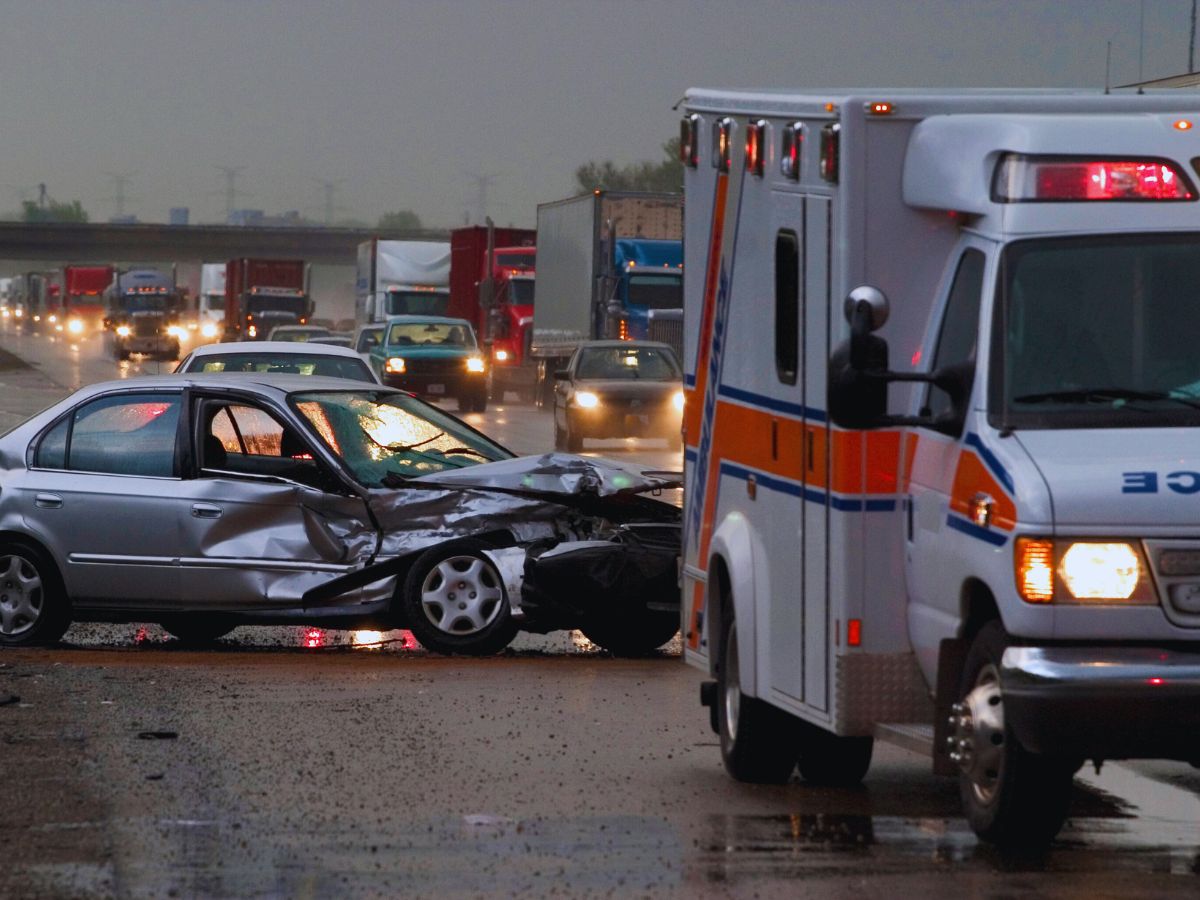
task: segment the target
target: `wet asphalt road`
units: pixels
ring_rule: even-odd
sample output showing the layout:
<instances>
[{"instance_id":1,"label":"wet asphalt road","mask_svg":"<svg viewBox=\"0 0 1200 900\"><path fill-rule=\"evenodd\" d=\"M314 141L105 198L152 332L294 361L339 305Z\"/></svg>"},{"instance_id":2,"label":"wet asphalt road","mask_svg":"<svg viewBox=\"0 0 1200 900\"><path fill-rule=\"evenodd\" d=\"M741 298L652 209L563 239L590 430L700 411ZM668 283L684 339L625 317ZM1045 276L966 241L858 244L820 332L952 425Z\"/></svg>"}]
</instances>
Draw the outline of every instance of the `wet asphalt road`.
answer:
<instances>
[{"instance_id":1,"label":"wet asphalt road","mask_svg":"<svg viewBox=\"0 0 1200 900\"><path fill-rule=\"evenodd\" d=\"M1053 849L1043 857L1010 859L977 842L959 815L955 784L929 776L925 759L881 744L864 788L853 790L747 786L728 780L696 696L700 673L681 664L677 646L645 660L613 660L574 634L521 638L508 654L485 660L444 659L424 653L406 633L333 632L299 628L240 628L210 651L187 648L150 626L74 626L61 647L0 654L0 837L0 896L268 897L546 895L764 896L1173 897L1200 894L1200 781L1192 768L1172 763L1107 766L1099 777L1082 771L1071 821ZM0 428L10 425L81 383L114 376L119 366L96 351L0 332L0 345L37 365L0 372ZM527 408L507 406L470 419L519 453L549 449L549 417ZM668 467L671 457L661 444L610 442L589 449Z\"/></svg>"}]
</instances>

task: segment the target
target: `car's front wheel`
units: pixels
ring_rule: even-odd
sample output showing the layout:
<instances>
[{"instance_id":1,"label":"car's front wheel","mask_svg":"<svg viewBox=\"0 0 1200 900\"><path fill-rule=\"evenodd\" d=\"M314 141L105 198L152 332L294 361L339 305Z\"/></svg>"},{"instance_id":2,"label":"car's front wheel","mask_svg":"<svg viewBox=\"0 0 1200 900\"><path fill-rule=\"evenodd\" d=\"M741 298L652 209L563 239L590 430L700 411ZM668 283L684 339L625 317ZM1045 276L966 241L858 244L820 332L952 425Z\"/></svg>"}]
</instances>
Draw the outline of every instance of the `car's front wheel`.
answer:
<instances>
[{"instance_id":1,"label":"car's front wheel","mask_svg":"<svg viewBox=\"0 0 1200 900\"><path fill-rule=\"evenodd\" d=\"M510 644L517 631L500 574L483 552L488 547L483 542L472 539L462 539L435 546L421 555L408 572L401 590L402 613L415 637L427 649L443 654L490 655L498 652Z\"/></svg>"},{"instance_id":2,"label":"car's front wheel","mask_svg":"<svg viewBox=\"0 0 1200 900\"><path fill-rule=\"evenodd\" d=\"M30 544L19 541L0 542L0 645L21 646L52 643L60 639L70 623L70 603L55 565L44 552Z\"/></svg>"}]
</instances>

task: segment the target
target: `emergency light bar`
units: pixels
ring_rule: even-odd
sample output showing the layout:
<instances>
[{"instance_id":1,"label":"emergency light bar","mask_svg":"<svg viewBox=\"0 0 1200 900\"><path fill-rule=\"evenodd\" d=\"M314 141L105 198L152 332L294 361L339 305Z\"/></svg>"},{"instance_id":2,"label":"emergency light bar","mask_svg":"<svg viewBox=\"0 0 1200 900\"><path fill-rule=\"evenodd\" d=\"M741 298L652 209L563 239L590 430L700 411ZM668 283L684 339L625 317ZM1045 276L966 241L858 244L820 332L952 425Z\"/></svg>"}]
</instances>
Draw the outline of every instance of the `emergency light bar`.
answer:
<instances>
[{"instance_id":1,"label":"emergency light bar","mask_svg":"<svg viewBox=\"0 0 1200 900\"><path fill-rule=\"evenodd\" d=\"M1169 160L1152 158L1134 159L1115 157L1041 156L1008 153L1001 157L993 179L992 198L994 202L1076 202L1099 201L1132 202L1159 201L1192 201L1197 196L1191 184L1181 170Z\"/></svg>"},{"instance_id":2,"label":"emergency light bar","mask_svg":"<svg viewBox=\"0 0 1200 900\"><path fill-rule=\"evenodd\" d=\"M695 113L682 118L680 125L680 160L686 167L697 168L699 159L699 130L700 116Z\"/></svg>"},{"instance_id":3,"label":"emergency light bar","mask_svg":"<svg viewBox=\"0 0 1200 900\"><path fill-rule=\"evenodd\" d=\"M760 119L754 122L748 123L747 128L745 147L745 169L753 175L760 177L764 176L764 162L767 125L766 120Z\"/></svg>"},{"instance_id":4,"label":"emergency light bar","mask_svg":"<svg viewBox=\"0 0 1200 900\"><path fill-rule=\"evenodd\" d=\"M793 122L783 126L780 162L780 173L792 181L799 181L801 170L801 155L803 147L804 133L804 125L800 122Z\"/></svg>"}]
</instances>

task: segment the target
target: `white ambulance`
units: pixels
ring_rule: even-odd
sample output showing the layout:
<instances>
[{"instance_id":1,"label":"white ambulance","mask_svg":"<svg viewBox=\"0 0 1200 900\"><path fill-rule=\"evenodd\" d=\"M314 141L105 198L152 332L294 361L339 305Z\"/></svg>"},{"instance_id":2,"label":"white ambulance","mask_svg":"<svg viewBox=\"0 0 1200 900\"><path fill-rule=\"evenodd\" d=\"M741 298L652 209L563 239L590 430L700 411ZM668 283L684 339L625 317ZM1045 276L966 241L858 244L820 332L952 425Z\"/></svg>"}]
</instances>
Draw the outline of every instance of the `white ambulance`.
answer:
<instances>
[{"instance_id":1,"label":"white ambulance","mask_svg":"<svg viewBox=\"0 0 1200 900\"><path fill-rule=\"evenodd\" d=\"M959 775L966 817L981 838L1011 845L1051 841L1065 819L1073 774L1085 760L1164 757L1200 764L1200 96L1182 93L978 92L789 92L690 90L681 132L685 174L685 505L683 623L686 659L716 677L703 688L728 772L745 781L782 782L794 771L816 783L855 783L866 774L876 736L931 750L936 772Z\"/></svg>"}]
</instances>

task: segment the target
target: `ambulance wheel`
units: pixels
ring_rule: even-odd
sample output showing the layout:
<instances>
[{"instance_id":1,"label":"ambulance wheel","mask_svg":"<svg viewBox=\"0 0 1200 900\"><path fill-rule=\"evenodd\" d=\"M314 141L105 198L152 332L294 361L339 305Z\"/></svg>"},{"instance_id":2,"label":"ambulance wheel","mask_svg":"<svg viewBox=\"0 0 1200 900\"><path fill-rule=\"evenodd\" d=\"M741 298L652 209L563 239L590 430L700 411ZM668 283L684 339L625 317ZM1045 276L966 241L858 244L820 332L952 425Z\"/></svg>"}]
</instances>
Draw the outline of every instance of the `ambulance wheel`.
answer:
<instances>
[{"instance_id":1,"label":"ambulance wheel","mask_svg":"<svg viewBox=\"0 0 1200 900\"><path fill-rule=\"evenodd\" d=\"M645 656L669 642L679 630L680 618L678 612L666 612L642 609L637 615L597 619L584 623L580 629L587 639L616 656L629 657Z\"/></svg>"},{"instance_id":2,"label":"ambulance wheel","mask_svg":"<svg viewBox=\"0 0 1200 900\"><path fill-rule=\"evenodd\" d=\"M805 724L800 742L799 773L805 781L814 785L846 787L859 784L869 770L873 749L873 737L838 736L816 726Z\"/></svg>"},{"instance_id":3,"label":"ambulance wheel","mask_svg":"<svg viewBox=\"0 0 1200 900\"><path fill-rule=\"evenodd\" d=\"M723 763L728 773L737 780L754 783L782 784L787 782L796 764L797 750L796 736L798 722L794 717L756 698L746 696L740 689L737 630L733 617L729 615L724 626L717 675L717 706L718 732Z\"/></svg>"},{"instance_id":4,"label":"ambulance wheel","mask_svg":"<svg viewBox=\"0 0 1200 900\"><path fill-rule=\"evenodd\" d=\"M431 548L418 557L405 578L399 598L404 619L419 642L427 649L441 654L482 656L498 653L510 644L517 632L500 574L483 553L489 546L475 539L461 539L447 542Z\"/></svg>"},{"instance_id":5,"label":"ambulance wheel","mask_svg":"<svg viewBox=\"0 0 1200 900\"><path fill-rule=\"evenodd\" d=\"M1031 753L1023 748L1005 719L1004 700L999 677L1001 658L1009 641L1001 623L992 620L978 632L968 652L960 684L959 701L952 709L949 726L951 757L960 767L960 794L967 821L981 839L1004 846L1039 848L1049 844L1060 830L1068 813L1076 763L1072 760Z\"/></svg>"}]
</instances>

